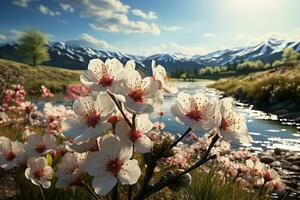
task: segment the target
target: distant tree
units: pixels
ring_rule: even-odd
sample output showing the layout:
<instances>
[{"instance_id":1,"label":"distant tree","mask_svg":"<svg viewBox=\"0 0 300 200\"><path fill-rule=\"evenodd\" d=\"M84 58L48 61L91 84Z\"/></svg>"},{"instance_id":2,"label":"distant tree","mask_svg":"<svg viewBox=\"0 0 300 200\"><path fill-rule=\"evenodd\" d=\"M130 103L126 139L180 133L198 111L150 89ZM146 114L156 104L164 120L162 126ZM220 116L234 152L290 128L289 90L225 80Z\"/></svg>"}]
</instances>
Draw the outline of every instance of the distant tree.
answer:
<instances>
[{"instance_id":1,"label":"distant tree","mask_svg":"<svg viewBox=\"0 0 300 200\"><path fill-rule=\"evenodd\" d=\"M265 69L267 69L271 68L271 64L270 63L266 63L264 66Z\"/></svg>"},{"instance_id":2,"label":"distant tree","mask_svg":"<svg viewBox=\"0 0 300 200\"><path fill-rule=\"evenodd\" d=\"M279 67L285 64L284 63L284 62L280 60L277 60L272 63L272 67L275 68L276 71L278 68Z\"/></svg>"},{"instance_id":3,"label":"distant tree","mask_svg":"<svg viewBox=\"0 0 300 200\"><path fill-rule=\"evenodd\" d=\"M24 57L25 61L29 64L33 66L38 66L36 65L40 64L45 61L49 60L49 55L46 46L48 44L48 40L46 36L41 32L37 30L34 29L27 32L23 33L19 40L20 46L20 52Z\"/></svg>"},{"instance_id":4,"label":"distant tree","mask_svg":"<svg viewBox=\"0 0 300 200\"><path fill-rule=\"evenodd\" d=\"M283 61L287 62L299 60L300 58L300 54L292 48L288 48L284 49L282 57L283 57Z\"/></svg>"}]
</instances>

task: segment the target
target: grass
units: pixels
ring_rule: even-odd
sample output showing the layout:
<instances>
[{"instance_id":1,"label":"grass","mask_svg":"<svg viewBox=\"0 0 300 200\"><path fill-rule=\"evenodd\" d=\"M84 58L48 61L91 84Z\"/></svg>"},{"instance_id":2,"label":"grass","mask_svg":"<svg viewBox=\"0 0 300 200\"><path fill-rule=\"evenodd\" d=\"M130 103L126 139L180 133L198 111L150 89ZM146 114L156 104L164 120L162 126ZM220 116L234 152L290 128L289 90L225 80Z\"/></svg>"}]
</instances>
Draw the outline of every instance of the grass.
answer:
<instances>
[{"instance_id":1,"label":"grass","mask_svg":"<svg viewBox=\"0 0 300 200\"><path fill-rule=\"evenodd\" d=\"M209 173L205 173L197 171L193 172L192 175L194 182L192 182L191 186L187 189L187 193L189 197L189 199L194 200L251 200L267 200L267 195L262 193L260 195L259 191L251 192L244 189L233 179L228 181L221 185L220 182L213 169Z\"/></svg>"},{"instance_id":2,"label":"grass","mask_svg":"<svg viewBox=\"0 0 300 200\"><path fill-rule=\"evenodd\" d=\"M65 87L72 83L79 83L79 78L81 71L72 70L68 70L54 67L44 66L33 67L25 64L13 61L8 60L0 59L0 88L6 87L6 84L21 84L25 87L26 91L32 91L32 94L40 90L40 86L43 85L47 87L54 93L59 93L64 91Z\"/></svg>"},{"instance_id":3,"label":"grass","mask_svg":"<svg viewBox=\"0 0 300 200\"><path fill-rule=\"evenodd\" d=\"M273 69L261 72L252 73L248 75L244 75L236 77L221 79L210 85L209 86L226 92L229 95L241 95L245 98L250 100L264 103L268 103L284 101L291 100L295 102L300 103L300 62L294 64L291 66L284 66L277 69Z\"/></svg>"}]
</instances>

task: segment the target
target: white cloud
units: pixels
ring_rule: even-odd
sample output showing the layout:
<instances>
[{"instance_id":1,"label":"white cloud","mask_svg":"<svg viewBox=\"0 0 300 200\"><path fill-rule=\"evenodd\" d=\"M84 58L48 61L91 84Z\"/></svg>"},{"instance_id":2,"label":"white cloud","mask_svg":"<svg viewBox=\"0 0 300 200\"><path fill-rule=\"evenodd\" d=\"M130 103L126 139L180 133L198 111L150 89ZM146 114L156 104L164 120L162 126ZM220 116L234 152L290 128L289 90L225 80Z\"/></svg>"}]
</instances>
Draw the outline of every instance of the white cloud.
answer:
<instances>
[{"instance_id":1,"label":"white cloud","mask_svg":"<svg viewBox=\"0 0 300 200\"><path fill-rule=\"evenodd\" d=\"M95 37L90 35L86 33L82 33L80 38L85 41L99 47L107 49L111 49L114 47L110 45L105 41L103 40L100 40L96 38Z\"/></svg>"},{"instance_id":2,"label":"white cloud","mask_svg":"<svg viewBox=\"0 0 300 200\"><path fill-rule=\"evenodd\" d=\"M67 21L63 19L57 19L58 22L65 24L67 24Z\"/></svg>"},{"instance_id":3,"label":"white cloud","mask_svg":"<svg viewBox=\"0 0 300 200\"><path fill-rule=\"evenodd\" d=\"M167 43L163 43L159 45L147 46L148 47L141 46L133 48L127 49L129 48L120 48L120 50L127 53L139 55L143 55L147 56L159 53L180 53L188 55L204 55L212 51L205 45L192 45L194 46L183 45L173 42L169 42Z\"/></svg>"},{"instance_id":4,"label":"white cloud","mask_svg":"<svg viewBox=\"0 0 300 200\"><path fill-rule=\"evenodd\" d=\"M13 4L18 6L26 8L27 7L28 7L29 2L33 1L35 0L16 0L12 1Z\"/></svg>"},{"instance_id":5,"label":"white cloud","mask_svg":"<svg viewBox=\"0 0 300 200\"><path fill-rule=\"evenodd\" d=\"M8 30L3 30L1 34L0 32L0 41L14 41L18 40L23 33L23 32L18 30L12 29Z\"/></svg>"},{"instance_id":6,"label":"white cloud","mask_svg":"<svg viewBox=\"0 0 300 200\"><path fill-rule=\"evenodd\" d=\"M131 9L129 5L124 4L119 0L100 0L96 1L92 0L87 0L83 1L79 0L64 0L64 3L68 3L75 7L76 5L81 11L80 16L85 18L89 17L95 20L90 23L91 27L97 30L104 30L110 32L136 33L150 33L156 35L160 35L160 30L158 26L153 23L149 23L139 20L131 20L128 18L128 14Z\"/></svg>"},{"instance_id":7,"label":"white cloud","mask_svg":"<svg viewBox=\"0 0 300 200\"><path fill-rule=\"evenodd\" d=\"M59 3L61 4L59 4L62 9L67 12L74 12L74 8L69 4Z\"/></svg>"},{"instance_id":8,"label":"white cloud","mask_svg":"<svg viewBox=\"0 0 300 200\"><path fill-rule=\"evenodd\" d=\"M20 36L25 32L13 29L11 29L10 31L9 29L9 33L12 35L8 36L13 40L18 40L16 39L20 38Z\"/></svg>"},{"instance_id":9,"label":"white cloud","mask_svg":"<svg viewBox=\"0 0 300 200\"><path fill-rule=\"evenodd\" d=\"M0 41L5 41L7 39L6 35L0 34Z\"/></svg>"},{"instance_id":10,"label":"white cloud","mask_svg":"<svg viewBox=\"0 0 300 200\"><path fill-rule=\"evenodd\" d=\"M204 33L200 36L207 38L215 37L216 35L213 33L207 32L209 33Z\"/></svg>"},{"instance_id":11,"label":"white cloud","mask_svg":"<svg viewBox=\"0 0 300 200\"><path fill-rule=\"evenodd\" d=\"M134 33L150 33L154 35L158 35L160 34L160 30L158 26L157 25L153 23L149 24L141 21L130 21L127 17L126 15L115 15L114 18L111 18L93 23L89 25L94 29L99 30L103 30L111 32L115 32Z\"/></svg>"},{"instance_id":12,"label":"white cloud","mask_svg":"<svg viewBox=\"0 0 300 200\"><path fill-rule=\"evenodd\" d=\"M152 20L154 20L158 18L155 12L151 11L147 13L146 13L141 10L137 9L133 9L131 10L132 14L133 14L137 16L141 17L145 19Z\"/></svg>"},{"instance_id":13,"label":"white cloud","mask_svg":"<svg viewBox=\"0 0 300 200\"><path fill-rule=\"evenodd\" d=\"M49 9L49 8L42 4L40 4L38 8L38 9L42 14L49 15L54 17L55 16L59 16L60 14L61 13L57 11L53 11Z\"/></svg>"},{"instance_id":14,"label":"white cloud","mask_svg":"<svg viewBox=\"0 0 300 200\"><path fill-rule=\"evenodd\" d=\"M0 36L0 40L1 42L1 38L5 40L3 41L18 41L21 36L23 35L26 30L24 31L22 31L14 29L7 29L2 31L1 30ZM53 37L53 35L49 33L44 33L48 38L51 37Z\"/></svg>"},{"instance_id":15,"label":"white cloud","mask_svg":"<svg viewBox=\"0 0 300 200\"><path fill-rule=\"evenodd\" d=\"M177 26L161 26L163 30L168 31L177 31L183 29L181 27Z\"/></svg>"},{"instance_id":16,"label":"white cloud","mask_svg":"<svg viewBox=\"0 0 300 200\"><path fill-rule=\"evenodd\" d=\"M299 41L300 39L300 28L295 28L291 30L283 32L270 32L260 35L252 35L248 33L244 32L238 33L235 37L235 39L245 43L248 45L251 45L266 41L269 39L273 38L281 40L292 41Z\"/></svg>"}]
</instances>

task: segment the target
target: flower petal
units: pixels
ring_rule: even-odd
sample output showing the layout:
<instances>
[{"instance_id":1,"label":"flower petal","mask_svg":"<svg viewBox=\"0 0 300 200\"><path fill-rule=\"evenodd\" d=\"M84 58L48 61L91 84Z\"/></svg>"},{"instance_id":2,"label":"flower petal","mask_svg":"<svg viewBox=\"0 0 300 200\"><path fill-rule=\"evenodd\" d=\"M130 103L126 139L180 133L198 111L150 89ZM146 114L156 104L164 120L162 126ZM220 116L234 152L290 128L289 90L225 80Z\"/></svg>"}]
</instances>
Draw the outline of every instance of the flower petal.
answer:
<instances>
[{"instance_id":1,"label":"flower petal","mask_svg":"<svg viewBox=\"0 0 300 200\"><path fill-rule=\"evenodd\" d=\"M92 111L94 111L94 101L92 97L91 96L88 96L84 97L80 97L74 101L73 105L73 109L77 116L83 116L83 117L90 113Z\"/></svg>"},{"instance_id":2,"label":"flower petal","mask_svg":"<svg viewBox=\"0 0 300 200\"><path fill-rule=\"evenodd\" d=\"M100 151L110 159L114 159L118 158L121 148L121 144L119 139L114 135L112 134L108 134L102 141L100 145Z\"/></svg>"},{"instance_id":3,"label":"flower petal","mask_svg":"<svg viewBox=\"0 0 300 200\"><path fill-rule=\"evenodd\" d=\"M101 93L99 94L98 95L95 104L95 108L100 114L101 112L101 120L106 120L112 113L115 109L115 105L110 96L106 93Z\"/></svg>"},{"instance_id":4,"label":"flower petal","mask_svg":"<svg viewBox=\"0 0 300 200\"><path fill-rule=\"evenodd\" d=\"M143 135L142 136L142 137L138 139L135 143L135 147L136 151L140 152L141 153L145 153L149 152L152 148L153 147L153 143L147 136Z\"/></svg>"},{"instance_id":5,"label":"flower petal","mask_svg":"<svg viewBox=\"0 0 300 200\"><path fill-rule=\"evenodd\" d=\"M75 138L82 134L87 127L86 124L82 123L81 121L76 118L71 118L63 121L62 124L63 135L66 137L74 139Z\"/></svg>"},{"instance_id":6,"label":"flower petal","mask_svg":"<svg viewBox=\"0 0 300 200\"><path fill-rule=\"evenodd\" d=\"M140 168L138 164L138 161L134 159L126 161L123 165L122 168L118 174L118 179L120 180L121 184L125 185L126 184L131 184L129 185L135 184L138 180L141 174L141 172Z\"/></svg>"},{"instance_id":7,"label":"flower petal","mask_svg":"<svg viewBox=\"0 0 300 200\"><path fill-rule=\"evenodd\" d=\"M12 141L8 138L1 136L0 139L0 153L5 153L3 152L11 151L12 149Z\"/></svg>"},{"instance_id":8,"label":"flower petal","mask_svg":"<svg viewBox=\"0 0 300 200\"><path fill-rule=\"evenodd\" d=\"M103 176L95 176L93 179L92 184L94 189L96 193L103 196L109 193L113 188L116 184L117 182L117 178L111 174L109 173L108 173Z\"/></svg>"},{"instance_id":9,"label":"flower petal","mask_svg":"<svg viewBox=\"0 0 300 200\"><path fill-rule=\"evenodd\" d=\"M92 176L102 176L106 174L106 165L108 160L106 155L102 152L101 151L97 151L95 152L90 152L87 157L85 165L85 170Z\"/></svg>"},{"instance_id":10,"label":"flower petal","mask_svg":"<svg viewBox=\"0 0 300 200\"><path fill-rule=\"evenodd\" d=\"M142 133L146 133L150 131L153 127L153 123L150 121L149 116L148 114L140 114L142 115L138 115L136 119L136 129L142 132Z\"/></svg>"},{"instance_id":11,"label":"flower petal","mask_svg":"<svg viewBox=\"0 0 300 200\"><path fill-rule=\"evenodd\" d=\"M91 127L86 127L81 134L77 137L76 137L74 141L77 142L81 142L88 139L95 139L102 134L107 130L112 128L112 125L110 123L106 122L104 123L99 123L95 128Z\"/></svg>"}]
</instances>

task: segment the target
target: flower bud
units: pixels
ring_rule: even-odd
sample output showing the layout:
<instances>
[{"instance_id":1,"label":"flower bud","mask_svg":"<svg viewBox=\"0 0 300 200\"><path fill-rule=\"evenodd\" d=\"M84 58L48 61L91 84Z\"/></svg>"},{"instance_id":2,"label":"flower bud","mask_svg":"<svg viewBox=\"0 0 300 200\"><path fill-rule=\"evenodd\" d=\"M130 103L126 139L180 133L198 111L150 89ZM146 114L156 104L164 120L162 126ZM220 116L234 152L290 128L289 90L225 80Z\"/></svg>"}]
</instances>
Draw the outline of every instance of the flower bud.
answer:
<instances>
[{"instance_id":1,"label":"flower bud","mask_svg":"<svg viewBox=\"0 0 300 200\"><path fill-rule=\"evenodd\" d=\"M166 158L174 156L175 153L174 150L170 149L172 150L169 150L165 151L163 157Z\"/></svg>"},{"instance_id":2,"label":"flower bud","mask_svg":"<svg viewBox=\"0 0 300 200\"><path fill-rule=\"evenodd\" d=\"M192 179L191 175L188 173L187 173L183 175L178 178L178 180L179 184L183 187L189 187L191 185Z\"/></svg>"},{"instance_id":3,"label":"flower bud","mask_svg":"<svg viewBox=\"0 0 300 200\"><path fill-rule=\"evenodd\" d=\"M172 144L173 142L173 141L169 136L165 138L162 145L162 148L165 149L169 148Z\"/></svg>"},{"instance_id":4,"label":"flower bud","mask_svg":"<svg viewBox=\"0 0 300 200\"><path fill-rule=\"evenodd\" d=\"M192 179L191 175L188 173L182 175L173 182L170 185L169 183L169 188L174 191L178 191L182 188L185 187L189 187L191 185ZM178 174L184 171L185 170L178 170L176 174Z\"/></svg>"}]
</instances>

